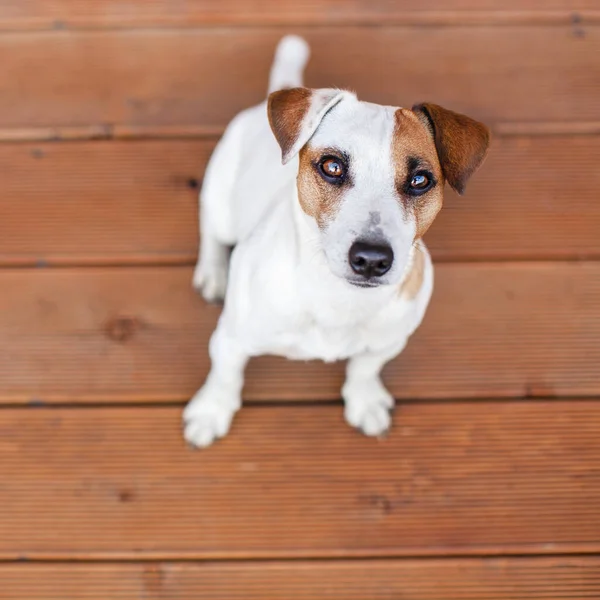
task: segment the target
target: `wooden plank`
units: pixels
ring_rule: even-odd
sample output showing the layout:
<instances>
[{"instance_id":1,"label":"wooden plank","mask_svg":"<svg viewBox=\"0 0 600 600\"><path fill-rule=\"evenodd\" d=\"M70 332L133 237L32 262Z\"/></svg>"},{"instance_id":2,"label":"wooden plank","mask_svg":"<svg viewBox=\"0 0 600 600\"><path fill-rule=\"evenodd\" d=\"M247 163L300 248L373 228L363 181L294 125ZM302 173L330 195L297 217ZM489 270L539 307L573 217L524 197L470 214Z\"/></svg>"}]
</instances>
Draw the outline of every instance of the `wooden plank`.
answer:
<instances>
[{"instance_id":1,"label":"wooden plank","mask_svg":"<svg viewBox=\"0 0 600 600\"><path fill-rule=\"evenodd\" d=\"M489 156L480 172L470 181L465 197L459 197L448 190L444 208L428 233L426 240L435 258L444 260L511 259L533 258L550 259L589 258L600 256L600 203L594 200L600 187L600 171L593 165L594 157L600 156L600 137L590 136L571 137L565 136L530 137L517 136L505 138L495 137ZM564 181L565 173L578 173L581 168L586 174L581 182L576 175L567 192Z\"/></svg>"},{"instance_id":2,"label":"wooden plank","mask_svg":"<svg viewBox=\"0 0 600 600\"><path fill-rule=\"evenodd\" d=\"M0 345L5 351L0 366L0 400L7 402L179 401L189 398L202 382L208 370L207 343L220 311L203 303L191 290L191 268L126 268L9 270L0 273ZM424 322L402 355L388 366L384 377L395 396L402 399L427 398L600 395L600 318L600 263L489 263L445 264L437 266L435 295ZM339 399L344 366L261 358L250 363L244 397L253 400L308 400Z\"/></svg>"},{"instance_id":3,"label":"wooden plank","mask_svg":"<svg viewBox=\"0 0 600 600\"><path fill-rule=\"evenodd\" d=\"M597 556L548 558L384 560L270 562L221 564L217 563L57 564L0 564L0 600L74 600L85 598L108 598L115 600L147 599L188 600L195 597L205 600L363 600L390 600L400 598L404 600L438 600L442 598L459 598L463 600L530 600L537 597L550 600L600 597L600 560Z\"/></svg>"},{"instance_id":4,"label":"wooden plank","mask_svg":"<svg viewBox=\"0 0 600 600\"><path fill-rule=\"evenodd\" d=\"M266 92L267 76L276 43L289 28L248 28L239 29L217 28L208 29L10 33L0 36L0 89L0 129L81 127L106 125L132 127L212 127L225 125L236 112L261 100ZM540 26L472 27L431 27L422 28L398 27L297 28L311 43L314 55L307 72L307 85L353 87L363 99L396 105L431 100L490 122L509 121L600 121L597 56L600 52L600 27L544 27ZM331 60L331 48L344 48L344 60Z\"/></svg>"},{"instance_id":5,"label":"wooden plank","mask_svg":"<svg viewBox=\"0 0 600 600\"><path fill-rule=\"evenodd\" d=\"M600 476L600 402L570 400L550 402L414 403L400 409L392 433L383 441L362 436L344 424L341 406L294 406L248 407L240 412L229 436L209 450L197 452L185 447L180 430L181 410L163 407L8 409L0 411L2 459L0 466L0 558L66 559L197 558L400 556L598 552L600 548Z\"/></svg>"},{"instance_id":6,"label":"wooden plank","mask_svg":"<svg viewBox=\"0 0 600 600\"><path fill-rule=\"evenodd\" d=\"M443 23L545 21L558 20L579 22L589 16L596 17L598 7L594 0L513 0L502 2L495 0L453 0L447 3L440 0L405 0L401 2L386 0L305 0L301 3L262 0L249 3L242 0L221 0L217 3L210 0L152 0L136 0L125 3L118 0L95 0L83 2L76 0L55 0L50 3L43 0L4 0L0 5L0 27L7 29L90 27L117 27L227 25L256 25L264 24L311 25L383 24L387 23L426 22Z\"/></svg>"},{"instance_id":7,"label":"wooden plank","mask_svg":"<svg viewBox=\"0 0 600 600\"><path fill-rule=\"evenodd\" d=\"M3 184L0 193L0 263L5 265L135 263L140 262L191 263L198 252L198 186L207 160L214 147L214 141L177 140L171 141L84 142L0 145L0 170L3 174Z\"/></svg>"},{"instance_id":8,"label":"wooden plank","mask_svg":"<svg viewBox=\"0 0 600 600\"><path fill-rule=\"evenodd\" d=\"M158 141L112 141L0 145L0 170L4 176L0 193L0 265L58 264L62 265L144 263L193 264L197 254L197 187L215 141L193 140L166 140ZM466 196L460 199L448 189L445 206L426 239L435 260L555 259L600 258L600 204L597 200L600 177L595 161L600 154L600 136L562 136L532 137L497 137L484 167L471 182Z\"/></svg>"}]
</instances>

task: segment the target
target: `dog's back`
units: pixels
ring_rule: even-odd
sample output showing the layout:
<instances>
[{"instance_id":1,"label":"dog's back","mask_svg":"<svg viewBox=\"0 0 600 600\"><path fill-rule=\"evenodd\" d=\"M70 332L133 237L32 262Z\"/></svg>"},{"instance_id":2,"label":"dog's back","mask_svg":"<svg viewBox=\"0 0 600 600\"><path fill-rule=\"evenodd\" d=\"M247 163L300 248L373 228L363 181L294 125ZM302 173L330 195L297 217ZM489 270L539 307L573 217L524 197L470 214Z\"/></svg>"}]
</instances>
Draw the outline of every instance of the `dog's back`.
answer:
<instances>
[{"instance_id":1,"label":"dog's back","mask_svg":"<svg viewBox=\"0 0 600 600\"><path fill-rule=\"evenodd\" d=\"M227 127L208 164L200 197L202 218L210 222L210 227L221 243L232 245L247 237L288 188L294 185L297 171L297 161L292 161L284 166L281 162L281 152L268 124L266 101L238 114ZM269 93L281 89L301 86L303 82L303 71L309 56L309 48L304 40L295 36L287 36L281 40L277 48L269 79ZM225 179L222 173L229 173Z\"/></svg>"}]
</instances>

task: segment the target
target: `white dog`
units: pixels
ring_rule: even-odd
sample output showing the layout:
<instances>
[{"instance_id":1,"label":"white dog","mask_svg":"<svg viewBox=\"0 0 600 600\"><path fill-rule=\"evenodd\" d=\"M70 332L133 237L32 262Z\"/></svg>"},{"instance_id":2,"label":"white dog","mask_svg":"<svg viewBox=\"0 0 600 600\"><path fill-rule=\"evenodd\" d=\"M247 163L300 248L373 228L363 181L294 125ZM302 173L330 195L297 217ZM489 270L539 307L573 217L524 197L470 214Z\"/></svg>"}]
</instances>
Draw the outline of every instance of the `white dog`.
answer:
<instances>
[{"instance_id":1,"label":"white dog","mask_svg":"<svg viewBox=\"0 0 600 600\"><path fill-rule=\"evenodd\" d=\"M296 359L349 360L342 392L347 422L373 437L388 430L393 399L380 380L381 367L403 350L408 339L421 322L432 293L434 269L422 239L441 207L444 181L461 193L469 177L482 163L490 137L485 125L430 103L414 106L412 110L360 102L354 93L335 89L307 89L300 86L309 51L305 41L290 35L279 43L271 73L268 101L238 114L227 128L208 164L201 194L201 247L193 282L207 301L225 300L224 309L209 346L212 365L207 380L184 410L184 436L189 443L203 448L228 432L233 416L240 407L245 365L251 356L270 354Z\"/></svg>"}]
</instances>

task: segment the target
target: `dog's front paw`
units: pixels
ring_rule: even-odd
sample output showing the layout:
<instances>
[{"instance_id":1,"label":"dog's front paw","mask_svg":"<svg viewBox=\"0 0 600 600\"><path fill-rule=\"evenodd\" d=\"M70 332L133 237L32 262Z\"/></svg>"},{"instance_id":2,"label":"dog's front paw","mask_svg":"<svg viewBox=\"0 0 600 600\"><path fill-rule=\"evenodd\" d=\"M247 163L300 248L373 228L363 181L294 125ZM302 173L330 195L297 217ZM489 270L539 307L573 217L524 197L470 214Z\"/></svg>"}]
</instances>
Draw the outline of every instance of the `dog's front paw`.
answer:
<instances>
[{"instance_id":1,"label":"dog's front paw","mask_svg":"<svg viewBox=\"0 0 600 600\"><path fill-rule=\"evenodd\" d=\"M193 277L193 286L203 297L206 301L212 303L224 301L227 286L228 268L227 263L221 264L220 262L208 263L201 261L196 267Z\"/></svg>"},{"instance_id":2,"label":"dog's front paw","mask_svg":"<svg viewBox=\"0 0 600 600\"><path fill-rule=\"evenodd\" d=\"M370 382L356 383L345 383L342 393L345 403L345 418L350 425L362 431L366 436L380 436L388 430L391 424L390 410L394 407L394 399L378 379Z\"/></svg>"},{"instance_id":3,"label":"dog's front paw","mask_svg":"<svg viewBox=\"0 0 600 600\"><path fill-rule=\"evenodd\" d=\"M194 397L185 408L183 415L184 438L190 444L196 447L203 448L210 446L216 439L224 437L229 430L233 418L240 405L239 399L233 398L222 392L202 388Z\"/></svg>"}]
</instances>

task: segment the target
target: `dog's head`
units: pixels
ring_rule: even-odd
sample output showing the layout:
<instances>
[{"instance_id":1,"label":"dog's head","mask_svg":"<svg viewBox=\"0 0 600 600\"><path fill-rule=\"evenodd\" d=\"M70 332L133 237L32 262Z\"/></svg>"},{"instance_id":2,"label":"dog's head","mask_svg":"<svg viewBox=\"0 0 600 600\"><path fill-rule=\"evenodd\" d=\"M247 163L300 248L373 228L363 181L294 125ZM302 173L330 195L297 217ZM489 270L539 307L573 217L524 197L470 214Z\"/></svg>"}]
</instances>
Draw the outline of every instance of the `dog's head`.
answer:
<instances>
[{"instance_id":1,"label":"dog's head","mask_svg":"<svg viewBox=\"0 0 600 600\"><path fill-rule=\"evenodd\" d=\"M469 118L433 104L416 105L411 110L377 105L359 101L353 93L340 90L295 88L274 92L268 98L268 114L272 130L281 148L284 164L299 154L298 197L303 211L314 219L320 231L322 247L332 273L361 288L400 283L415 241L424 235L441 208L445 181L459 193L463 192L467 181L483 161L489 142L489 132L485 126Z\"/></svg>"}]
</instances>

